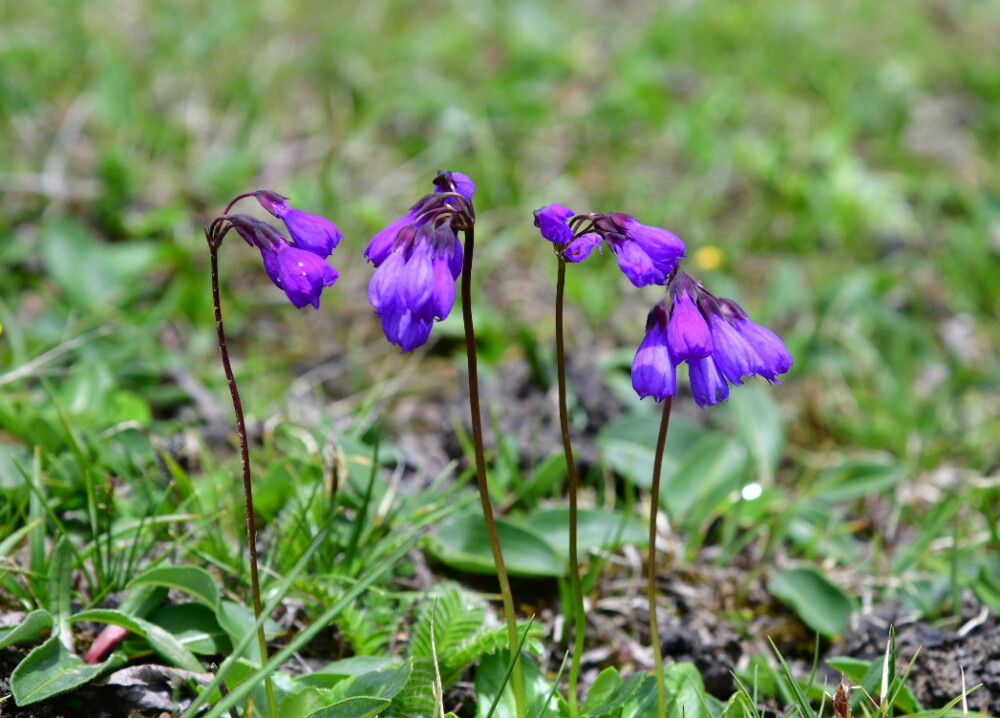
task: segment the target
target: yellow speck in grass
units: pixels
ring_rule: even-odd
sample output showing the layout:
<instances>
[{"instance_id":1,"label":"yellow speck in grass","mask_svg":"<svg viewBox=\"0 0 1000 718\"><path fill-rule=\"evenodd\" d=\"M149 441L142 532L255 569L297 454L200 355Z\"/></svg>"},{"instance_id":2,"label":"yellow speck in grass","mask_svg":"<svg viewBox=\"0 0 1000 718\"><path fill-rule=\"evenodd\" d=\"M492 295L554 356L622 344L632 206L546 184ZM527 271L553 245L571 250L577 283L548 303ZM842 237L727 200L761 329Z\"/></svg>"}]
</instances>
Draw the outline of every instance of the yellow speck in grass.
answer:
<instances>
[{"instance_id":1,"label":"yellow speck in grass","mask_svg":"<svg viewBox=\"0 0 1000 718\"><path fill-rule=\"evenodd\" d=\"M712 245L698 249L695 253L694 260L700 269L707 270L717 269L721 266L723 258L722 251Z\"/></svg>"}]
</instances>

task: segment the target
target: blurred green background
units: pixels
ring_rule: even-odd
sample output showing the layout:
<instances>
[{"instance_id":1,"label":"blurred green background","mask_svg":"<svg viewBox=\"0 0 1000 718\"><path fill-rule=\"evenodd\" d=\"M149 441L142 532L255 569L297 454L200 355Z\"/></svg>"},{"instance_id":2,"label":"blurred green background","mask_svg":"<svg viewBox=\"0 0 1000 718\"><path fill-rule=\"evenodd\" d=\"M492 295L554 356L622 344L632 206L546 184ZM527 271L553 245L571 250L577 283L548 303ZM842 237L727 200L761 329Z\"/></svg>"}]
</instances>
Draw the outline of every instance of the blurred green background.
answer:
<instances>
[{"instance_id":1,"label":"blurred green background","mask_svg":"<svg viewBox=\"0 0 1000 718\"><path fill-rule=\"evenodd\" d=\"M294 310L264 276L255 252L234 241L223 249L224 302L247 405L255 420L311 410L340 427L369 422L383 400L368 388L407 368L416 387L430 381L381 340L364 291L370 271L360 256L370 236L428 190L436 169L464 171L478 183L477 307L488 365L523 355L522 327L550 341L553 259L532 225L531 210L554 201L585 211L623 211L673 230L689 243L688 271L784 336L797 362L783 385L768 392L786 421L788 442L776 476L790 496L809 491L826 470L856 463L892 469L872 480L899 519L936 539L957 516L970 551L995 550L1000 416L997 307L1000 290L1000 3L990 0L680 2L523 0L507 2L55 0L4 3L0 11L0 443L0 474L9 489L37 443L56 456L65 452L60 426L97 437L129 422L161 436L192 423L193 386L205 386L225 412L226 385L217 361L202 225L238 193L264 187L292 196L296 206L334 218L346 236L332 260L343 275L318 312ZM606 255L570 269L574 347L600 358L619 385L657 291L633 289ZM812 539L856 529L857 504L849 504ZM443 341L425 361L448 367L455 342ZM302 375L331 361L338 371L302 383ZM948 503L942 523L924 524L925 512ZM434 332L446 341L461 331L451 319ZM724 429L727 408L706 415Z\"/></svg>"}]
</instances>

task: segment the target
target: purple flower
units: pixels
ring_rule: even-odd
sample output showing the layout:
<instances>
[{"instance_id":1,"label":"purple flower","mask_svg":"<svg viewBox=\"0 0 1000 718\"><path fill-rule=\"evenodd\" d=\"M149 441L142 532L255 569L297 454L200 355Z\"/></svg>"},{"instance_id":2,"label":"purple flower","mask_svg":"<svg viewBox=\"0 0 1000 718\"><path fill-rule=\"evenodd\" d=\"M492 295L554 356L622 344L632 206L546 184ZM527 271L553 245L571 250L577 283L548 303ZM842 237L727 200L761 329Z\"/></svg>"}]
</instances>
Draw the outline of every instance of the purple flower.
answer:
<instances>
[{"instance_id":1,"label":"purple flower","mask_svg":"<svg viewBox=\"0 0 1000 718\"><path fill-rule=\"evenodd\" d=\"M688 363L692 392L698 405L703 407L715 404L729 397L729 384L741 385L745 377L761 376L773 383L792 366L793 360L780 338L769 330L750 321L741 306L731 300L717 297L683 272L677 272L667 287L667 294L671 301L669 311L662 301L653 308L647 323L647 334L636 355L632 370L633 386L640 397L653 396L658 402L674 393L676 364Z\"/></svg>"},{"instance_id":2,"label":"purple flower","mask_svg":"<svg viewBox=\"0 0 1000 718\"><path fill-rule=\"evenodd\" d=\"M592 232L581 235L572 240L561 252L564 259L569 262L579 262L585 260L592 252L596 248L600 245L603 240L598 234Z\"/></svg>"},{"instance_id":3,"label":"purple flower","mask_svg":"<svg viewBox=\"0 0 1000 718\"><path fill-rule=\"evenodd\" d=\"M742 337L753 347L761 361L758 373L770 382L779 383L776 376L786 373L793 364L793 359L781 339L772 331L745 318L734 318L734 325L738 334Z\"/></svg>"},{"instance_id":4,"label":"purple flower","mask_svg":"<svg viewBox=\"0 0 1000 718\"><path fill-rule=\"evenodd\" d=\"M675 362L698 360L710 356L713 352L714 346L709 326L688 291L683 290L674 296L670 322L668 328L668 342Z\"/></svg>"},{"instance_id":5,"label":"purple flower","mask_svg":"<svg viewBox=\"0 0 1000 718\"><path fill-rule=\"evenodd\" d=\"M339 276L336 270L327 263L325 259L315 253L291 246L288 241L275 227L247 215L231 215L227 221L247 243L258 248L261 252L266 272L273 282L284 291L291 302L298 308L311 304L318 310L320 295L324 287L333 285Z\"/></svg>"},{"instance_id":6,"label":"purple flower","mask_svg":"<svg viewBox=\"0 0 1000 718\"><path fill-rule=\"evenodd\" d=\"M413 206L408 213L376 234L364 254L376 267L369 286L369 299L389 341L400 346L403 351L409 351L426 342L434 322L447 318L454 304L456 295L455 281L462 271L463 249L457 233L473 225L475 219L470 199L475 191L475 185L466 175L454 172L440 172L434 181L435 192L424 197Z\"/></svg>"},{"instance_id":7,"label":"purple flower","mask_svg":"<svg viewBox=\"0 0 1000 718\"><path fill-rule=\"evenodd\" d=\"M567 222L574 216L573 210L558 204L551 204L534 211L535 226L539 228L542 237L556 244L568 244L574 240L574 233Z\"/></svg>"},{"instance_id":8,"label":"purple flower","mask_svg":"<svg viewBox=\"0 0 1000 718\"><path fill-rule=\"evenodd\" d=\"M689 377L692 393L697 404L703 408L727 399L729 395L729 386L725 379L720 372L713 357L709 356L689 363Z\"/></svg>"},{"instance_id":9,"label":"purple flower","mask_svg":"<svg viewBox=\"0 0 1000 718\"><path fill-rule=\"evenodd\" d=\"M620 268L634 285L640 287L652 284L666 284L669 278L676 270L679 260L685 256L686 245L679 237L664 229L642 224L633 217L622 213L609 213L597 217L594 223L596 231L604 236L617 256Z\"/></svg>"},{"instance_id":10,"label":"purple flower","mask_svg":"<svg viewBox=\"0 0 1000 718\"><path fill-rule=\"evenodd\" d=\"M309 304L319 309L320 295L324 287L333 285L338 279L338 272L322 258L311 252L295 248L284 242L278 242L270 249L260 248L267 274L276 285L285 292L289 300L297 307L301 308Z\"/></svg>"},{"instance_id":11,"label":"purple flower","mask_svg":"<svg viewBox=\"0 0 1000 718\"><path fill-rule=\"evenodd\" d=\"M632 365L632 381L633 387L641 399L651 395L659 403L676 392L676 379L675 362L671 356L668 338L668 318L665 306L661 303L654 306L648 315L646 335L635 355Z\"/></svg>"},{"instance_id":12,"label":"purple flower","mask_svg":"<svg viewBox=\"0 0 1000 718\"><path fill-rule=\"evenodd\" d=\"M287 198L273 191L261 190L254 195L265 210L283 221L296 248L311 252L323 258L328 257L336 247L343 235L332 221L291 207L286 202Z\"/></svg>"},{"instance_id":13,"label":"purple flower","mask_svg":"<svg viewBox=\"0 0 1000 718\"><path fill-rule=\"evenodd\" d=\"M678 262L684 255L686 247L683 241L668 230L642 224L633 217L623 213L597 213L576 216L568 207L557 204L551 204L534 211L534 223L543 237L557 245L557 251L565 261L578 262L588 257L601 241L607 241L615 253L620 267L632 283L640 287L652 284L665 285L676 270Z\"/></svg>"}]
</instances>

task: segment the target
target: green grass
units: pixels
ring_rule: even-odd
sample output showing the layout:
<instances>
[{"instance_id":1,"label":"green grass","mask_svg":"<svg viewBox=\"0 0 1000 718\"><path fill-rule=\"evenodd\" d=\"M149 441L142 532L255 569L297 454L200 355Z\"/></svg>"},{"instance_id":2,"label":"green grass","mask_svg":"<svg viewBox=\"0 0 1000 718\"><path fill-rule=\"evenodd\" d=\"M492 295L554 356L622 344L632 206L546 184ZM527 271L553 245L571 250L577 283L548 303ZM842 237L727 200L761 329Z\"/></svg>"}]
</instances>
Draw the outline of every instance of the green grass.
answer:
<instances>
[{"instance_id":1,"label":"green grass","mask_svg":"<svg viewBox=\"0 0 1000 718\"><path fill-rule=\"evenodd\" d=\"M370 236L420 196L437 168L464 171L477 181L477 320L487 372L507 362L551 357L554 263L531 223L531 209L556 201L579 211L621 210L674 230L689 243L689 271L783 335L797 362L781 387L736 389L730 404L672 424L665 507L691 564L751 550L817 567L856 603L862 584L931 618L948 616L965 588L1000 611L997 465L1000 431L997 307L1000 303L1000 62L995 51L1000 15L992 0L880 2L623 3L523 0L507 3L301 2L59 2L7 4L0 13L0 288L0 608L45 611L66 622L67 593L44 578L53 561L72 561L72 599L86 610L116 595L151 564L207 567L224 594L247 596L230 407L216 348L202 225L239 192L266 186L336 220L346 237L332 259L343 275L318 312L293 310L260 270L258 253L233 240L222 251L223 305L254 444L265 588L301 599L307 626L415 526L434 530L466 502L465 473L413 493L392 470L407 461L396 408L440 399L453 380L461 331L454 319L434 329L443 341L422 358L401 357L381 339L364 290L371 271L360 256ZM598 439L602 469L589 478L591 502L635 513L635 486L647 482L655 411L633 400L626 371L656 291L631 288L606 256L572 267L567 281L572 351L587 351L632 412ZM388 626L405 626L424 601L384 576L339 618L346 652L404 657ZM505 439L495 472L497 498L517 527L561 503L550 465L522 473L517 460L540 451ZM605 683L625 707L648 687ZM761 481L761 499L737 501L734 486ZM692 475L711 477L704 495L686 494ZM378 473L369 472L375 438L384 422ZM507 667L492 658L483 686L489 683ZM703 248L718 249L722 263L709 266ZM547 696L549 675L531 689Z\"/></svg>"}]
</instances>

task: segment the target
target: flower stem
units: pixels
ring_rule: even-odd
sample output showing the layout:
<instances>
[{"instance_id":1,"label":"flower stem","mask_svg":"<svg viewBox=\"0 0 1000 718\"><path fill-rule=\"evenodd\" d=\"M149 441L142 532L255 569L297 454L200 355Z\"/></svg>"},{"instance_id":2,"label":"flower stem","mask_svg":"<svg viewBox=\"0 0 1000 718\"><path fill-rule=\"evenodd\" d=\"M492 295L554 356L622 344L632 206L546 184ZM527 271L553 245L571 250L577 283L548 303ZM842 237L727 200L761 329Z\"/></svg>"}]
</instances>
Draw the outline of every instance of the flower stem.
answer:
<instances>
[{"instance_id":1,"label":"flower stem","mask_svg":"<svg viewBox=\"0 0 1000 718\"><path fill-rule=\"evenodd\" d=\"M568 699L570 716L575 718L578 713L577 702L577 689L582 653L584 648L586 631L586 618L584 610L582 584L580 574L578 551L578 498L580 480L571 444L568 413L563 310L566 267L564 261L560 256L558 263L555 314L556 346L556 357L558 384L559 418L569 483L569 569L573 600L574 645L568 680Z\"/></svg>"},{"instance_id":2,"label":"flower stem","mask_svg":"<svg viewBox=\"0 0 1000 718\"><path fill-rule=\"evenodd\" d=\"M256 528L252 492L251 472L248 439L240 395L230 361L225 336L222 315L219 283L218 262L218 250L221 243L221 237L216 241L210 235L208 239L211 261L211 274L213 301L221 358L230 390L236 418L241 450L245 504L245 515L252 596L255 616L257 623L257 634L262 666L268 662L267 644L261 616L263 611L260 590L256 542ZM272 683L270 677L265 677L265 687L270 715L274 718L278 715Z\"/></svg>"},{"instance_id":3,"label":"flower stem","mask_svg":"<svg viewBox=\"0 0 1000 718\"><path fill-rule=\"evenodd\" d=\"M468 376L471 424L475 454L477 482L486 526L497 572L507 628L511 656L515 663L512 678L517 714L521 718L525 717L525 699L522 670L518 653L519 640L513 596L509 578L503 558L500 542L488 489L479 393L477 354L472 313L471 290L471 275L474 245L474 226L464 230L465 239L461 288L463 317L468 367Z\"/></svg>"},{"instance_id":4,"label":"flower stem","mask_svg":"<svg viewBox=\"0 0 1000 718\"><path fill-rule=\"evenodd\" d=\"M656 608L656 521L659 509L659 497L662 462L667 434L672 403L672 396L668 396L664 401L654 459L654 467L651 488L651 499L647 569L647 591L651 647L653 652L657 694L658 718L665 718L667 709L667 697L663 664L662 649L660 641Z\"/></svg>"}]
</instances>

